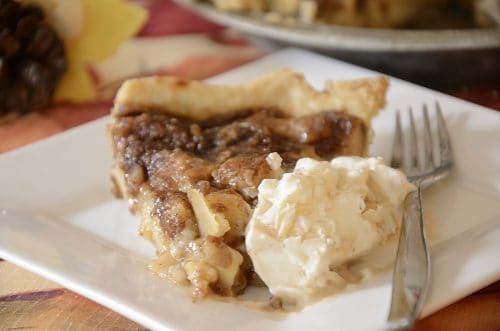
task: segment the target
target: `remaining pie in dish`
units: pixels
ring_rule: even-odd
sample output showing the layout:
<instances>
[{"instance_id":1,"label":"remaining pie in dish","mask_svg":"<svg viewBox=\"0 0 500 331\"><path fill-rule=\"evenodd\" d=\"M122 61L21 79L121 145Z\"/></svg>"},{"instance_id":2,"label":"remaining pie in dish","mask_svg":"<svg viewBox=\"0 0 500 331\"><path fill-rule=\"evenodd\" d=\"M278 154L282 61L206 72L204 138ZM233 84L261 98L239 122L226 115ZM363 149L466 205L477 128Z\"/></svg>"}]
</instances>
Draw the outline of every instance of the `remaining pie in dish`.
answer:
<instances>
[{"instance_id":1,"label":"remaining pie in dish","mask_svg":"<svg viewBox=\"0 0 500 331\"><path fill-rule=\"evenodd\" d=\"M264 13L269 20L277 21L290 19L308 23L318 20L334 24L356 26L383 27L399 27L414 21L429 7L438 9L443 2L442 0L408 0L404 1L398 0L375 0L367 1L345 0L234 0L211 0L215 7L224 11Z\"/></svg>"},{"instance_id":2,"label":"remaining pie in dish","mask_svg":"<svg viewBox=\"0 0 500 331\"><path fill-rule=\"evenodd\" d=\"M269 22L290 25L305 24L318 22L339 25L376 28L413 28L422 29L436 28L440 29L447 28L465 28L473 26L495 26L494 13L495 1L483 0L372 0L368 1L350 0L194 0L200 2L210 2L219 10L249 15L260 15Z\"/></svg>"},{"instance_id":3,"label":"remaining pie in dish","mask_svg":"<svg viewBox=\"0 0 500 331\"><path fill-rule=\"evenodd\" d=\"M290 172L298 160L305 157L329 160L338 155L365 155L371 136L370 124L373 117L384 107L387 82L383 77L351 81L328 82L323 91L317 91L307 84L302 76L282 69L245 84L233 86L212 85L195 81L187 81L171 77L156 77L136 79L125 82L116 96L109 132L113 150L114 161L111 173L116 195L126 200L132 212L141 217L140 234L155 245L159 258L152 263L152 269L160 275L182 285L192 285L194 296L200 297L210 293L234 297L242 292L248 284L259 281L245 247L245 227L257 202L258 186L263 179L280 178L283 172Z\"/></svg>"}]
</instances>

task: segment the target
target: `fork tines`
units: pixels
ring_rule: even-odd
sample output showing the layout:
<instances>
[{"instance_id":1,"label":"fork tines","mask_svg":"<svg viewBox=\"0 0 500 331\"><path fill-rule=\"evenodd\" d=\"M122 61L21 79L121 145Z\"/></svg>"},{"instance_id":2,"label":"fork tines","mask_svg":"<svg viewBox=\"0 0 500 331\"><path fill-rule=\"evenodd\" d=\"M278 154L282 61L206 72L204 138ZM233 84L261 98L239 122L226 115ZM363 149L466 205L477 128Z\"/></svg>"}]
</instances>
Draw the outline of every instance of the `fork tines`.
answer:
<instances>
[{"instance_id":1,"label":"fork tines","mask_svg":"<svg viewBox=\"0 0 500 331\"><path fill-rule=\"evenodd\" d=\"M450 140L440 105L437 101L435 104L435 115L436 129L434 134L433 132L427 104L423 104L422 109L423 118L422 133L418 133L417 127L412 107L409 107L408 113L409 121L408 134L405 140L401 117L401 112L397 109L395 134L391 164L392 167L402 169L409 177L422 175L433 171L437 168L443 167L447 168L451 166L453 159Z\"/></svg>"}]
</instances>

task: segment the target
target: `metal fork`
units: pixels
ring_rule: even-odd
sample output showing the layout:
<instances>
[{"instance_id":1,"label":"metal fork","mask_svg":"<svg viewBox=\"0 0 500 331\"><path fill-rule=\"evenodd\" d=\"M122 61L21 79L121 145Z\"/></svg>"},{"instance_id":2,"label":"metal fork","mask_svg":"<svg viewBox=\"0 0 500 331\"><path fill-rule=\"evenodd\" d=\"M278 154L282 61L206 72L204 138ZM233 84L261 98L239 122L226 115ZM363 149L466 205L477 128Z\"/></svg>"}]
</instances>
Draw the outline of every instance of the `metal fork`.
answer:
<instances>
[{"instance_id":1,"label":"metal fork","mask_svg":"<svg viewBox=\"0 0 500 331\"><path fill-rule=\"evenodd\" d=\"M428 287L430 272L430 263L429 254L422 214L421 197L421 188L426 187L447 176L450 172L453 165L453 154L450 140L439 103L435 102L436 112L437 130L435 136L432 133L427 106L423 104L423 133L422 140L417 139L417 131L411 107L409 111L410 124L408 144L404 144L400 113L398 109L396 116L396 125L391 164L392 168L399 168L406 173L408 180L416 186L416 190L407 195L405 202L403 218L393 276L391 305L389 314L387 327L391 330L405 330L411 328L422 309ZM439 157L434 154L435 145L437 145Z\"/></svg>"}]
</instances>

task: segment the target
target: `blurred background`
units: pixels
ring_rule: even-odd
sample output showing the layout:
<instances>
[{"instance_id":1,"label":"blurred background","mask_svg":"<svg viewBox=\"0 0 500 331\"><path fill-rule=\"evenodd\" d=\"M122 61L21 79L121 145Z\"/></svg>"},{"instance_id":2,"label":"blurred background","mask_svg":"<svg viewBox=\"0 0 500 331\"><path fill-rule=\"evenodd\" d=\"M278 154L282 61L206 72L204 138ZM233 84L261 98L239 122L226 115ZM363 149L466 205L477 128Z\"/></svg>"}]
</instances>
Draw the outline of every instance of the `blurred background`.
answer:
<instances>
[{"instance_id":1,"label":"blurred background","mask_svg":"<svg viewBox=\"0 0 500 331\"><path fill-rule=\"evenodd\" d=\"M1 0L0 5L0 134L0 152L4 152L107 114L116 90L123 80L134 77L156 74L174 75L190 79L204 79L248 62L287 46L305 47L342 60L367 67L494 108L499 109L500 63L500 29L498 25L499 1L483 0L356 1L352 0L226 0L208 1L180 0L106 0L102 1L84 0Z\"/></svg>"}]
</instances>

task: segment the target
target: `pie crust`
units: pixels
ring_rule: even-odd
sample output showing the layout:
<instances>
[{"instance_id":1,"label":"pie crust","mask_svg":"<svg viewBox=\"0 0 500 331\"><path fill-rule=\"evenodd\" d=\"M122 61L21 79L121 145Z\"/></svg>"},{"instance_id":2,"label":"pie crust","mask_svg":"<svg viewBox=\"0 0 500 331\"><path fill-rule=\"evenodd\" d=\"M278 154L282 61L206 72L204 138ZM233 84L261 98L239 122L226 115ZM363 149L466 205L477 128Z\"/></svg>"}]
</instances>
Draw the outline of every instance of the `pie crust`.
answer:
<instances>
[{"instance_id":1,"label":"pie crust","mask_svg":"<svg viewBox=\"0 0 500 331\"><path fill-rule=\"evenodd\" d=\"M385 105L385 95L388 85L387 80L382 77L345 81L327 81L323 91L317 91L307 83L302 75L291 71L286 68L263 76L245 84L237 85L213 85L197 81L189 81L173 77L155 77L135 79L126 81L118 91L112 111L113 118L137 112L138 108L143 111L161 111L176 116L189 118L200 121L217 116L225 116L233 114L245 109L276 108L291 116L296 117L333 109L361 118L369 128L371 121Z\"/></svg>"}]
</instances>

